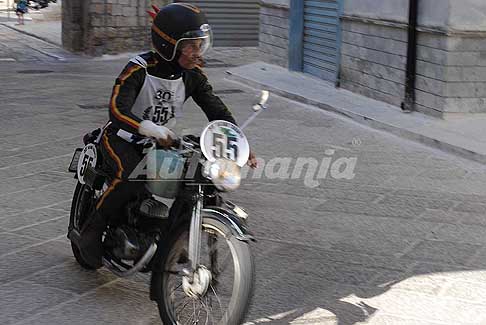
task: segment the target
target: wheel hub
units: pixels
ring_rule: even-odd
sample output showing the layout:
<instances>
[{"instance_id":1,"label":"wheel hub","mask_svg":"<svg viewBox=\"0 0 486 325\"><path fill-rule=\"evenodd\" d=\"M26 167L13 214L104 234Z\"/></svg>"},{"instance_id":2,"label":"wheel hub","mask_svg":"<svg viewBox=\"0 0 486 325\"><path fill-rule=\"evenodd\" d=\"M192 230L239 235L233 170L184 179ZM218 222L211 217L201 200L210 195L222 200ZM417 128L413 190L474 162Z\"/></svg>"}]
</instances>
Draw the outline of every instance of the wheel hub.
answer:
<instances>
[{"instance_id":1,"label":"wheel hub","mask_svg":"<svg viewBox=\"0 0 486 325\"><path fill-rule=\"evenodd\" d=\"M212 275L210 271L204 266L199 266L197 270L192 275L184 275L182 279L182 286L184 291L189 297L196 298L204 296L207 291L212 280Z\"/></svg>"}]
</instances>

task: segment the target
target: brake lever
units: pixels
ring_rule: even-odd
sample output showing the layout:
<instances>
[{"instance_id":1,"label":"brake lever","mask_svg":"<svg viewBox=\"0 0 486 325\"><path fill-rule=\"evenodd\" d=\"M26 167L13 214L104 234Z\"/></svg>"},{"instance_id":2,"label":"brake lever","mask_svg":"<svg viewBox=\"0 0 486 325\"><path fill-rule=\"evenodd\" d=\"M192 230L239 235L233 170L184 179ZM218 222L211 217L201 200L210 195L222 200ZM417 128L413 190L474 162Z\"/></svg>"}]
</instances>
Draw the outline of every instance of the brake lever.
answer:
<instances>
[{"instance_id":1,"label":"brake lever","mask_svg":"<svg viewBox=\"0 0 486 325\"><path fill-rule=\"evenodd\" d=\"M261 97L259 103L255 104L252 108L253 108L253 112L252 114L240 127L241 130L245 129L260 113L268 108L268 106L266 105L269 98L269 92L265 90L264 89L261 93Z\"/></svg>"}]
</instances>

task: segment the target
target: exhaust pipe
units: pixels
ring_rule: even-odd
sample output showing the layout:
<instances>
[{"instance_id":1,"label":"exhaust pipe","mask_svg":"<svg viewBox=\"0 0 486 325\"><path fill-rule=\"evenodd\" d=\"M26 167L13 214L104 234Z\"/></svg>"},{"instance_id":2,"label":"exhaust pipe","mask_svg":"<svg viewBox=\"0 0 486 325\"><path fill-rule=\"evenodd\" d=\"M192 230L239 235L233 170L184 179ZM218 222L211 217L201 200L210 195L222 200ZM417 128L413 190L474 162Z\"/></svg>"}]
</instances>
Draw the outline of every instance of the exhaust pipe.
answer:
<instances>
[{"instance_id":1,"label":"exhaust pipe","mask_svg":"<svg viewBox=\"0 0 486 325\"><path fill-rule=\"evenodd\" d=\"M116 275L120 277L127 277L132 275L138 272L146 266L150 261L154 255L157 249L157 244L154 242L147 250L143 256L132 268L126 269L122 268L112 261L110 261L103 257L103 265L110 271Z\"/></svg>"}]
</instances>

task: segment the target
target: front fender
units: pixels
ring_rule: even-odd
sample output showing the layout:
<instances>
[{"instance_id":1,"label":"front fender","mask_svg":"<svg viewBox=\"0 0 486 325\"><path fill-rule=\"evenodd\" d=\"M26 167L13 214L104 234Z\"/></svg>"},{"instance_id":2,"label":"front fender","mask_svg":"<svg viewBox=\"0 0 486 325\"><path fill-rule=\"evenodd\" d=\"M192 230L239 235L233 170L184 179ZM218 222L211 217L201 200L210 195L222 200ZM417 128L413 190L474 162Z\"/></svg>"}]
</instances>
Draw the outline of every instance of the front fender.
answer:
<instances>
[{"instance_id":1,"label":"front fender","mask_svg":"<svg viewBox=\"0 0 486 325\"><path fill-rule=\"evenodd\" d=\"M256 241L245 222L234 213L226 209L220 207L214 206L210 206L201 210L202 219L219 221L225 225L230 229L232 235L237 239L243 241Z\"/></svg>"}]
</instances>

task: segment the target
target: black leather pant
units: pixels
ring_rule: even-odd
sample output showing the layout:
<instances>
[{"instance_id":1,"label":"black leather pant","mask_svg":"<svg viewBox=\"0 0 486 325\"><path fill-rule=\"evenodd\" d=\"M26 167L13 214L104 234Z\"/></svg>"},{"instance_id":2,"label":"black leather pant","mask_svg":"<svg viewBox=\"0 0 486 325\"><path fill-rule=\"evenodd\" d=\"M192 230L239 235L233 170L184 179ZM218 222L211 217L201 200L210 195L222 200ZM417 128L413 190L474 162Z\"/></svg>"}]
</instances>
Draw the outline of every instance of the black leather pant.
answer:
<instances>
[{"instance_id":1,"label":"black leather pant","mask_svg":"<svg viewBox=\"0 0 486 325\"><path fill-rule=\"evenodd\" d=\"M102 137L101 150L103 161L103 168L109 175L111 180L109 186L97 203L96 208L98 213L105 217L108 223L116 225L122 224L126 219L126 207L127 203L135 199L140 195L146 195L145 182L141 180L128 179L132 172L138 165L143 157L143 145L131 143L117 136L113 129L107 129Z\"/></svg>"}]
</instances>

